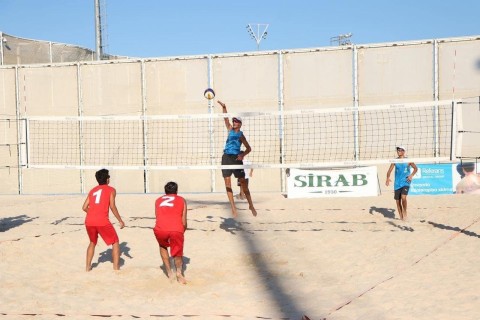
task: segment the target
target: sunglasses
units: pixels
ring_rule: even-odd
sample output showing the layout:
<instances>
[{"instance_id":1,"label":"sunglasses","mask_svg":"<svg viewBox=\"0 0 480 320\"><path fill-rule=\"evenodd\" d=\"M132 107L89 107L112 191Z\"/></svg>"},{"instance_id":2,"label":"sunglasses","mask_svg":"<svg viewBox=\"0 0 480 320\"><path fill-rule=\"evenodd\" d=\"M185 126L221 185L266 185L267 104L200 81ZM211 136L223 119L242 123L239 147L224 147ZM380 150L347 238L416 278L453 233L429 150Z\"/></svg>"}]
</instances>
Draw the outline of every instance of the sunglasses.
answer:
<instances>
[{"instance_id":1,"label":"sunglasses","mask_svg":"<svg viewBox=\"0 0 480 320\"><path fill-rule=\"evenodd\" d=\"M235 123L240 123L242 122L236 119L235 117L232 121Z\"/></svg>"}]
</instances>

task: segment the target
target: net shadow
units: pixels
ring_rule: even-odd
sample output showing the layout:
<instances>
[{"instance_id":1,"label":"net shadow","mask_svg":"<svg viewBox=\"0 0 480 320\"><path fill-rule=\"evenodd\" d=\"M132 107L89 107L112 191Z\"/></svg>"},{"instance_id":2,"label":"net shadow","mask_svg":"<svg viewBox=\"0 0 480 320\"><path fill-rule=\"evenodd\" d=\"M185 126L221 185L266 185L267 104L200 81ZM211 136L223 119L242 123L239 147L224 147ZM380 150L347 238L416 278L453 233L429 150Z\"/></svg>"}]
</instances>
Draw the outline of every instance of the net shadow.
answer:
<instances>
[{"instance_id":1,"label":"net shadow","mask_svg":"<svg viewBox=\"0 0 480 320\"><path fill-rule=\"evenodd\" d=\"M272 301L285 319L298 319L304 314L299 307L299 303L296 298L289 294L291 290L282 284L281 280L272 268L270 263L266 260L262 254L258 254L258 252L262 252L261 245L255 240L255 234L248 232L239 232L238 234L250 253L252 253L252 265L255 269L256 273L261 280ZM237 223L231 222L232 218L224 219L223 225L229 228L225 231L232 232L242 230L241 226L238 227Z\"/></svg>"},{"instance_id":2,"label":"net shadow","mask_svg":"<svg viewBox=\"0 0 480 320\"><path fill-rule=\"evenodd\" d=\"M468 236L475 237L480 239L480 235L474 232L459 228L460 227L455 227L442 224L430 221L427 221L425 222L437 228L445 230L458 232L464 234ZM426 221L422 221L420 222L424 222Z\"/></svg>"},{"instance_id":3,"label":"net shadow","mask_svg":"<svg viewBox=\"0 0 480 320\"><path fill-rule=\"evenodd\" d=\"M396 224L395 222L389 221L387 223L392 226L399 229L399 230L403 231L414 232L414 229L412 227L403 225Z\"/></svg>"},{"instance_id":4,"label":"net shadow","mask_svg":"<svg viewBox=\"0 0 480 320\"><path fill-rule=\"evenodd\" d=\"M26 223L31 222L36 219L38 219L38 217L30 218L29 216L25 215L18 215L20 216L10 217L0 219L0 232L5 232L9 230L20 226Z\"/></svg>"}]
</instances>

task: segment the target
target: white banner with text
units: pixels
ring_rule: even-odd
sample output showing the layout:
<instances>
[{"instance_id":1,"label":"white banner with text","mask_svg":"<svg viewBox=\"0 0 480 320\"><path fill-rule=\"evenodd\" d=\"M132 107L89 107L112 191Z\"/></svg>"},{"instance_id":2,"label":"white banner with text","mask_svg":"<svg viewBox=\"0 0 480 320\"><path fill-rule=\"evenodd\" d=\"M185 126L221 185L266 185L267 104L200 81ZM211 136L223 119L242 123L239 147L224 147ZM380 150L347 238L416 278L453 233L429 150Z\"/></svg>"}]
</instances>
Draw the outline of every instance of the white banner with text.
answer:
<instances>
[{"instance_id":1,"label":"white banner with text","mask_svg":"<svg viewBox=\"0 0 480 320\"><path fill-rule=\"evenodd\" d=\"M287 194L288 198L303 198L326 197L350 197L377 196L379 192L377 169L376 165L369 167L362 167L347 169L313 170L311 169L290 169L287 181L288 190Z\"/></svg>"}]
</instances>

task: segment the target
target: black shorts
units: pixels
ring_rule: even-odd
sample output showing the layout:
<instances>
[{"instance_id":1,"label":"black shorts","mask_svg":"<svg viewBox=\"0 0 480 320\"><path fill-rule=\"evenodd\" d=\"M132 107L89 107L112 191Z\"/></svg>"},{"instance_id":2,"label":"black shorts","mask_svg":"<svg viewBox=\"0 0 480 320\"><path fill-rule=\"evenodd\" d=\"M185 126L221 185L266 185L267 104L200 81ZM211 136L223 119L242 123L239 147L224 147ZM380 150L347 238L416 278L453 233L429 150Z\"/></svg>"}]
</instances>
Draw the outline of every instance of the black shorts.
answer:
<instances>
[{"instance_id":1,"label":"black shorts","mask_svg":"<svg viewBox=\"0 0 480 320\"><path fill-rule=\"evenodd\" d=\"M222 159L222 165L243 165L243 161L242 160L238 160L236 159L238 155L235 155L223 154ZM237 178L243 178L245 177L245 173L244 169L222 169L222 174L224 178L226 177L230 177L233 173L236 179Z\"/></svg>"},{"instance_id":2,"label":"black shorts","mask_svg":"<svg viewBox=\"0 0 480 320\"><path fill-rule=\"evenodd\" d=\"M401 195L408 195L409 190L409 186L405 186L401 188L394 191L394 198L395 200L399 200L401 199Z\"/></svg>"}]
</instances>

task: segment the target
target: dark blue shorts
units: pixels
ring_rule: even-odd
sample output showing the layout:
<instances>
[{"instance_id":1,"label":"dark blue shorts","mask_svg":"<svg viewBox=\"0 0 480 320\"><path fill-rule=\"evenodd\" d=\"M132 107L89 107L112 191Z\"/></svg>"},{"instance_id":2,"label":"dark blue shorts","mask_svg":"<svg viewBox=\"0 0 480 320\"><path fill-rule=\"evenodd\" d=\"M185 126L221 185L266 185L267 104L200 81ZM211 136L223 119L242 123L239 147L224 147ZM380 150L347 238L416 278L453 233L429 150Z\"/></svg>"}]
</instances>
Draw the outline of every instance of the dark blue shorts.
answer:
<instances>
[{"instance_id":1,"label":"dark blue shorts","mask_svg":"<svg viewBox=\"0 0 480 320\"><path fill-rule=\"evenodd\" d=\"M222 159L222 165L243 165L243 161L242 160L238 160L236 159L238 155L235 155L223 154ZM245 177L245 173L244 169L222 169L222 174L224 178L229 177L233 174L236 178L243 178Z\"/></svg>"},{"instance_id":2,"label":"dark blue shorts","mask_svg":"<svg viewBox=\"0 0 480 320\"><path fill-rule=\"evenodd\" d=\"M394 198L395 200L399 200L401 199L401 195L408 195L409 190L409 186L403 186L405 187L401 187L401 188L394 191Z\"/></svg>"}]
</instances>

